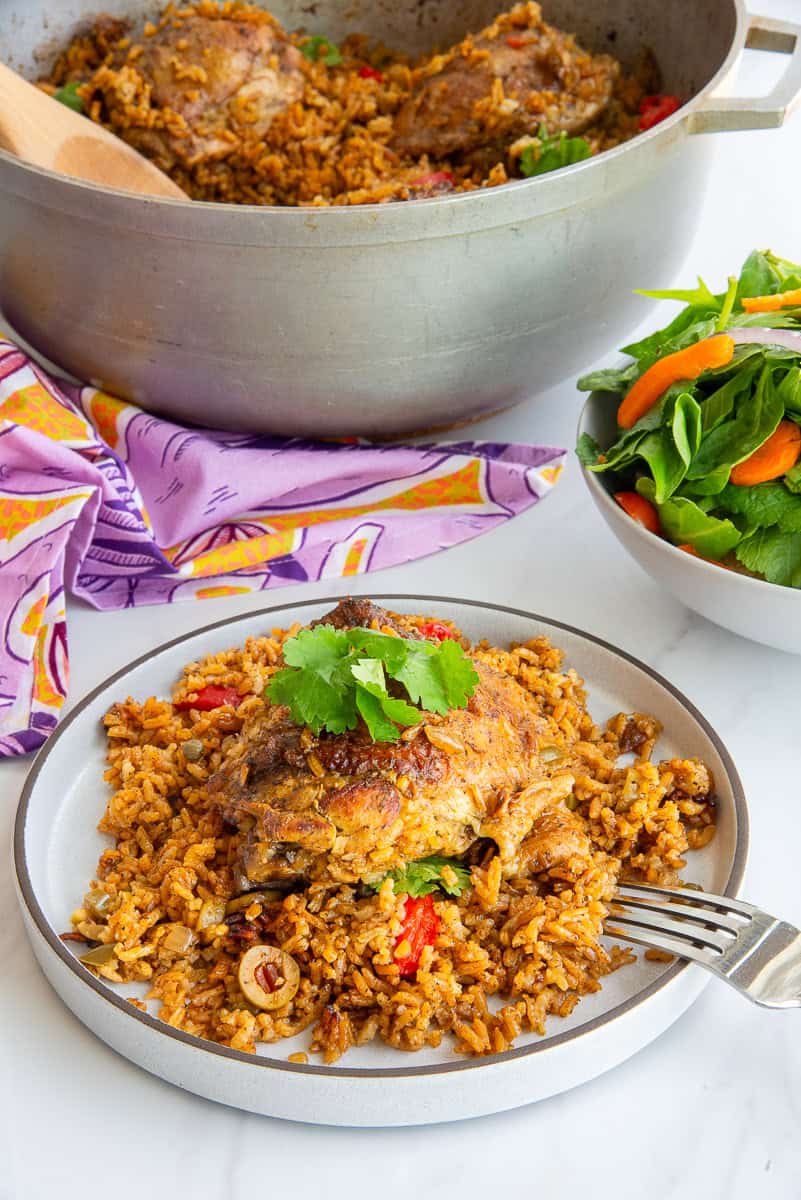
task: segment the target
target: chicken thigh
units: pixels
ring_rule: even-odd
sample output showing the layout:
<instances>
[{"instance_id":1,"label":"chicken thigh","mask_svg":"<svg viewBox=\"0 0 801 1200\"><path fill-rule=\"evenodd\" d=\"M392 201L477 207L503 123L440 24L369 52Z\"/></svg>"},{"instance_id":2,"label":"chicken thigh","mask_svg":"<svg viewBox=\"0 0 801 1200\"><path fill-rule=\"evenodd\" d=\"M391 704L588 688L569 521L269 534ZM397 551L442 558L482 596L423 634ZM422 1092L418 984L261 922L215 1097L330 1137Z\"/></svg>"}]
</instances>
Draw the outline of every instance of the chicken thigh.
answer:
<instances>
[{"instance_id":1,"label":"chicken thigh","mask_svg":"<svg viewBox=\"0 0 801 1200\"><path fill-rule=\"evenodd\" d=\"M293 723L286 707L270 705L242 730L242 752L219 771L209 784L226 822L241 831L239 884L244 888L309 879L337 882L372 881L410 861L436 854L459 856L481 837L495 839L506 873L516 870L518 852L537 818L551 806L562 806L574 780L566 771L550 779L537 751L543 721L535 697L515 680L476 660L479 682L467 706L440 717L421 714L421 723L405 731L397 742L373 742L363 726L340 735L315 734ZM380 625L393 627L394 617L362 602L345 601L327 619L345 628L378 616Z\"/></svg>"}]
</instances>

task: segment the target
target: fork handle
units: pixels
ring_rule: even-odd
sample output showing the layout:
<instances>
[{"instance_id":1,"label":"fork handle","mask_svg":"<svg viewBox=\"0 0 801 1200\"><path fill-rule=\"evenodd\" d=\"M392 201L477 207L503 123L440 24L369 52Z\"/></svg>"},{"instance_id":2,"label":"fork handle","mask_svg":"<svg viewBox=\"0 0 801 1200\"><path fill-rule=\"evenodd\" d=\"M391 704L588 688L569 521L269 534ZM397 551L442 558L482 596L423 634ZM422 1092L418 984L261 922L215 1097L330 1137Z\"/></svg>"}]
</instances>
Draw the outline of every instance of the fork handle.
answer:
<instances>
[{"instance_id":1,"label":"fork handle","mask_svg":"<svg viewBox=\"0 0 801 1200\"><path fill-rule=\"evenodd\" d=\"M801 1007L801 931L789 924L764 914L759 914L763 919L756 918L745 934L750 944L743 947L729 970L713 967L713 971L758 1004L772 1008L786 1008Z\"/></svg>"}]
</instances>

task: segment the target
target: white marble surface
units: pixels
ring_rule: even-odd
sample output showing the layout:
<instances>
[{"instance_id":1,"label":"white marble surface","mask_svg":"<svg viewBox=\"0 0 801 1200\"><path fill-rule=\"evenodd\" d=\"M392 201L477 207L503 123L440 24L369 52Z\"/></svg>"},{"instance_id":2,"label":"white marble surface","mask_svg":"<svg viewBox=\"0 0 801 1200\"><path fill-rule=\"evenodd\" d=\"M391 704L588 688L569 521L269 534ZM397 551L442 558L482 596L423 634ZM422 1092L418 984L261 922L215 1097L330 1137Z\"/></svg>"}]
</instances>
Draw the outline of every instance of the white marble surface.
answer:
<instances>
[{"instance_id":1,"label":"white marble surface","mask_svg":"<svg viewBox=\"0 0 801 1200\"><path fill-rule=\"evenodd\" d=\"M125 1200L150 1194L232 1198L312 1195L318 1187L334 1200L360 1192L392 1200L412 1194L589 1194L599 1199L631 1200L645 1192L662 1200L790 1200L801 1195L801 1013L760 1011L717 982L667 1034L628 1063L582 1088L539 1105L463 1124L403 1130L354 1131L276 1122L215 1106L162 1083L113 1054L74 1019L43 981L23 933L10 878L13 807L29 763L0 766L0 911L0 1200L34 1200L56 1194L63 1200L103 1193ZM801 660L745 642L693 615L664 594L625 556L589 502L574 462L547 503L482 539L411 566L373 577L374 589L451 594L525 607L586 628L653 664L696 702L725 740L739 767L751 806L752 846L745 891L751 899L801 926L798 849L801 836L799 727ZM781 131L717 137L708 144L716 166L684 281L696 270L718 284L754 245L769 246L790 257L801 257L798 194L801 154L801 113ZM100 615L73 604L69 626L73 701L130 659L187 628L260 606L260 597ZM475 430L476 435L571 445L580 401L569 383ZM764 91L785 60L752 54L737 90ZM763 0L762 12L801 20L801 0ZM270 603L330 593L329 585L271 593ZM643 280L643 286L670 285L671 280Z\"/></svg>"}]
</instances>

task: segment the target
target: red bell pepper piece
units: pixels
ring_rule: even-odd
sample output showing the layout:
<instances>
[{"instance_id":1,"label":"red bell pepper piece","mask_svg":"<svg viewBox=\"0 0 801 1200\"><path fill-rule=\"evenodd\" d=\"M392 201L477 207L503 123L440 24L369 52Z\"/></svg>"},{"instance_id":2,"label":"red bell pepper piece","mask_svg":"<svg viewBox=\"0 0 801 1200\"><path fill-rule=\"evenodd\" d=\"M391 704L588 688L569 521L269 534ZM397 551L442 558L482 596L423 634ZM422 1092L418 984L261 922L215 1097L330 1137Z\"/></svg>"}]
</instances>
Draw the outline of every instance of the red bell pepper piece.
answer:
<instances>
[{"instance_id":1,"label":"red bell pepper piece","mask_svg":"<svg viewBox=\"0 0 801 1200\"><path fill-rule=\"evenodd\" d=\"M358 73L361 78L370 79L374 79L380 82L383 81L383 73L379 70L368 65L364 65L359 69Z\"/></svg>"},{"instance_id":2,"label":"red bell pepper piece","mask_svg":"<svg viewBox=\"0 0 801 1200\"><path fill-rule=\"evenodd\" d=\"M396 944L395 961L399 968L401 977L413 977L418 969L423 949L434 944L440 928L440 920L435 911L432 894L419 897L407 897L405 902L403 922ZM408 951L405 946L403 954L399 957L396 950L404 943L408 943Z\"/></svg>"},{"instance_id":3,"label":"red bell pepper piece","mask_svg":"<svg viewBox=\"0 0 801 1200\"><path fill-rule=\"evenodd\" d=\"M519 35L507 35L506 42L509 47L515 49L521 49L526 43L526 39Z\"/></svg>"},{"instance_id":4,"label":"red bell pepper piece","mask_svg":"<svg viewBox=\"0 0 801 1200\"><path fill-rule=\"evenodd\" d=\"M414 187L435 187L454 184L454 176L449 172L443 171L426 174L409 181L409 186Z\"/></svg>"},{"instance_id":5,"label":"red bell pepper piece","mask_svg":"<svg viewBox=\"0 0 801 1200\"><path fill-rule=\"evenodd\" d=\"M174 703L174 709L178 711L186 711L192 709L203 711L210 711L227 704L236 707L241 703L242 698L235 688L217 685L206 685L198 691L195 700L188 699Z\"/></svg>"},{"instance_id":6,"label":"red bell pepper piece","mask_svg":"<svg viewBox=\"0 0 801 1200\"><path fill-rule=\"evenodd\" d=\"M640 104L640 118L639 125L641 130L646 131L676 112L680 106L680 101L677 96L669 94L656 94L644 97Z\"/></svg>"},{"instance_id":7,"label":"red bell pepper piece","mask_svg":"<svg viewBox=\"0 0 801 1200\"><path fill-rule=\"evenodd\" d=\"M433 621L422 624L418 629L424 638L441 642L447 639L458 640L456 633L440 622Z\"/></svg>"}]
</instances>

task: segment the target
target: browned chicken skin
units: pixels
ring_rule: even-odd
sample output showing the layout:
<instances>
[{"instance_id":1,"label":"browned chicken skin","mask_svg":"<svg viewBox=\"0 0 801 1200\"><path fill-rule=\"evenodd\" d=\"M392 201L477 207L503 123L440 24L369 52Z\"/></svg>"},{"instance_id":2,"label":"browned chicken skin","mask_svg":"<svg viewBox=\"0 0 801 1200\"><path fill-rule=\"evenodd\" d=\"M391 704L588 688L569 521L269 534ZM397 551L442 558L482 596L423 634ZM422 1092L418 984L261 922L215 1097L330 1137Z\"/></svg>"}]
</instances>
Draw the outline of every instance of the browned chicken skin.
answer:
<instances>
[{"instance_id":1,"label":"browned chicken skin","mask_svg":"<svg viewBox=\"0 0 801 1200\"><path fill-rule=\"evenodd\" d=\"M223 20L194 15L182 18L178 28L169 23L144 41L144 50L135 67L150 85L153 104L177 114L180 120L176 129L129 130L126 136L157 157L160 165L167 168L177 160L190 166L199 159L231 152L231 140L224 133L244 128L263 137L275 116L303 94L302 55L276 23Z\"/></svg>"},{"instance_id":2,"label":"browned chicken skin","mask_svg":"<svg viewBox=\"0 0 801 1200\"><path fill-rule=\"evenodd\" d=\"M314 735L291 722L287 708L272 705L242 730L242 755L230 762L209 782L226 821L246 834L240 852L241 888L311 879L335 882L371 881L408 862L433 854L462 855L481 837L496 841L505 873L517 871L520 848L543 812L562 805L574 782L566 771L549 779L538 755L538 740L543 724L535 698L514 680L477 660L480 681L466 709L454 709L444 717L424 716L421 724L406 731L398 742L373 742L363 727L340 735ZM345 627L377 620L380 625L396 625L392 616L362 602L345 600L328 619Z\"/></svg>"},{"instance_id":3,"label":"browned chicken skin","mask_svg":"<svg viewBox=\"0 0 801 1200\"><path fill-rule=\"evenodd\" d=\"M527 23L510 31L493 26L461 44L423 70L412 95L396 114L392 146L399 154L429 155L433 160L465 155L478 148L532 133L543 123L550 132L581 133L597 119L609 103L620 68L611 57L592 55L577 46L572 37L543 23L538 5L529 4L515 9ZM504 114L499 120L496 106L482 105L500 85L503 91Z\"/></svg>"}]
</instances>

